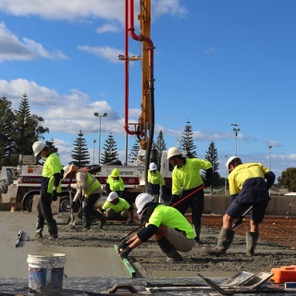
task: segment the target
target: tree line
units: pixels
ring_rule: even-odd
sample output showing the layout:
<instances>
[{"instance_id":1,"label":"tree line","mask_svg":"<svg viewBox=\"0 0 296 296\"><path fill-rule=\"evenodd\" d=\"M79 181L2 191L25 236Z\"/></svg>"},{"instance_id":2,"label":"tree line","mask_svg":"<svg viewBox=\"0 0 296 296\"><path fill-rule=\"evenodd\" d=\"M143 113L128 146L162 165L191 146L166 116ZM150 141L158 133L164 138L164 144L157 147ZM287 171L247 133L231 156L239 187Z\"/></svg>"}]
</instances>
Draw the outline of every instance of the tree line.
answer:
<instances>
[{"instance_id":1,"label":"tree line","mask_svg":"<svg viewBox=\"0 0 296 296\"><path fill-rule=\"evenodd\" d=\"M0 125L0 167L5 166L16 166L20 164L20 155L32 155L32 144L36 141L45 139L44 135L50 132L48 128L43 126L44 120L42 117L31 113L28 96L24 93L17 109L13 111L11 102L4 95L0 99L0 110L1 114ZM75 164L80 167L91 165L89 152L83 132L80 130L77 137L74 142L71 155L72 159L69 164ZM204 157L199 154L199 158L204 158L211 162L213 166L213 174L212 183L213 187L223 186L226 178L222 178L218 172L220 163L217 150L213 141L209 145ZM186 152L187 157L197 157L196 146L194 142L192 128L190 121L187 121L180 140L178 142L180 149ZM101 164L113 163L118 160L119 155L116 142L111 132L103 145L101 156ZM291 191L296 191L296 168L289 168L283 172L278 179L278 186L283 186ZM163 132L160 131L154 144L154 150L157 154L153 157L159 168L161 159L162 152L167 149ZM128 156L128 162L131 163L135 162L140 148L139 142L136 140L131 149ZM57 152L58 150L54 145L54 140L47 141L47 143L53 151Z\"/></svg>"}]
</instances>

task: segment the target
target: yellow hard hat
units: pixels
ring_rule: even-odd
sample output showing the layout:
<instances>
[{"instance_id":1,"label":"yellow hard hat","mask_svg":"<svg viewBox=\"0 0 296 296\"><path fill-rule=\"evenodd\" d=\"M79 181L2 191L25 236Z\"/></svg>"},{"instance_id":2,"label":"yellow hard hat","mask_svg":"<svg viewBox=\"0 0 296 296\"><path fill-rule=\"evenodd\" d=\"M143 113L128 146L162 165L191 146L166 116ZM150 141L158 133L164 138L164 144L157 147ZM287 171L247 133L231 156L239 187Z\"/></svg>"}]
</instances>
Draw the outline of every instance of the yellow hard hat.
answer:
<instances>
[{"instance_id":1,"label":"yellow hard hat","mask_svg":"<svg viewBox=\"0 0 296 296\"><path fill-rule=\"evenodd\" d=\"M114 169L113 170L111 174L111 177L119 177L120 173L118 169L116 168Z\"/></svg>"}]
</instances>

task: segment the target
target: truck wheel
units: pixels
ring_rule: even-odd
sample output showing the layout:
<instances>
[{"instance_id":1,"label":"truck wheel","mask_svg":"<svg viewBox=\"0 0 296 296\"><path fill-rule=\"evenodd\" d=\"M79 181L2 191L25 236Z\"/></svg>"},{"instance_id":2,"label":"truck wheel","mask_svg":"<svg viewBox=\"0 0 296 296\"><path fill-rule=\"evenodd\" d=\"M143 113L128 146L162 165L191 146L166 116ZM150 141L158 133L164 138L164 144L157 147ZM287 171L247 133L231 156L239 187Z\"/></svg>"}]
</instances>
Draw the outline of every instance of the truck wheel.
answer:
<instances>
[{"instance_id":1,"label":"truck wheel","mask_svg":"<svg viewBox=\"0 0 296 296\"><path fill-rule=\"evenodd\" d=\"M71 209L70 205L69 196L67 195L63 196L61 196L60 199L60 212L63 213L69 213Z\"/></svg>"},{"instance_id":2,"label":"truck wheel","mask_svg":"<svg viewBox=\"0 0 296 296\"><path fill-rule=\"evenodd\" d=\"M30 196L26 199L25 204L25 210L29 212L33 211L32 210L33 198L33 196Z\"/></svg>"}]
</instances>

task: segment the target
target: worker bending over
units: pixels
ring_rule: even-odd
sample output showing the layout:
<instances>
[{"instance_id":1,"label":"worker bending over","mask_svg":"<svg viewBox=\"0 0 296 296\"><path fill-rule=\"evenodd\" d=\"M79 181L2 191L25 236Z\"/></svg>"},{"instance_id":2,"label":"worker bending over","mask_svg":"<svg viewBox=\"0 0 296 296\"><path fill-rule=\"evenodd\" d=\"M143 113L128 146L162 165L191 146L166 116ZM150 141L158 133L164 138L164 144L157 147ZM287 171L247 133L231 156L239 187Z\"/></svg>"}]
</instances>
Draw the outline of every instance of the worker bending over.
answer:
<instances>
[{"instance_id":1,"label":"worker bending over","mask_svg":"<svg viewBox=\"0 0 296 296\"><path fill-rule=\"evenodd\" d=\"M131 251L143 243L147 241L152 237L156 241L160 248L167 256L167 261L181 261L183 260L182 256L177 251L186 252L191 251L194 245L194 232L190 224L184 216L175 208L154 202L153 196L147 193L140 193L135 200L138 215L141 220L146 222L145 226L135 235L127 241L123 241L119 246L120 257L124 258L127 257Z\"/></svg>"},{"instance_id":2,"label":"worker bending over","mask_svg":"<svg viewBox=\"0 0 296 296\"><path fill-rule=\"evenodd\" d=\"M220 232L217 245L216 247L208 249L206 253L213 255L220 255L226 253L232 242L234 235L234 231L232 230L232 226L235 219L239 219L247 209L253 206L250 221L250 231L246 231L246 237L247 255L253 256L259 236L259 226L262 222L264 218L266 209L270 199L269 190L274 183L275 179L274 173L260 163L242 163L241 159L236 156L232 156L227 161L226 166L229 172L228 180L229 182L229 189L232 201L225 214L223 217L223 225Z\"/></svg>"},{"instance_id":3,"label":"worker bending over","mask_svg":"<svg viewBox=\"0 0 296 296\"><path fill-rule=\"evenodd\" d=\"M113 191L111 192L110 192L106 200L101 209L101 210L105 215L107 219L116 220L126 220L130 218L128 222L130 223L130 224L134 222L134 214L132 206L124 199L123 198L119 198L117 193Z\"/></svg>"},{"instance_id":4,"label":"worker bending over","mask_svg":"<svg viewBox=\"0 0 296 296\"><path fill-rule=\"evenodd\" d=\"M82 200L82 213L83 229L88 231L91 227L91 224L94 217L98 220L100 220L100 227L102 228L106 221L105 217L101 213L95 209L95 205L101 196L101 194L103 191L102 187L99 181L91 175L91 174L84 170L79 170L79 168L73 164L72 165L64 167L64 174L63 179L70 178L70 183L74 178L75 183L70 184L69 187L76 190L76 193L73 199L73 204L81 198Z\"/></svg>"}]
</instances>

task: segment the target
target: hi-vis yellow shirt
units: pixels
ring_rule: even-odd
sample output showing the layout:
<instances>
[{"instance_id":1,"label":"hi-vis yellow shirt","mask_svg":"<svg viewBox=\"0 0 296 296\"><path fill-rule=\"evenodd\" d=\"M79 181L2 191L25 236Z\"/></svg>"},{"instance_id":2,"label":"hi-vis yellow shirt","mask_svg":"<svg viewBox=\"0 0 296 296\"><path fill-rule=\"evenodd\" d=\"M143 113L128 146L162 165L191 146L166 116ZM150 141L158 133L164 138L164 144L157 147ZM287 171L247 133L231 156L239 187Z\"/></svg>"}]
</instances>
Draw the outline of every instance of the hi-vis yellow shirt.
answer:
<instances>
[{"instance_id":1,"label":"hi-vis yellow shirt","mask_svg":"<svg viewBox=\"0 0 296 296\"><path fill-rule=\"evenodd\" d=\"M231 195L239 193L242 189L245 181L247 180L259 178L263 180L262 185L262 190L266 190L265 179L265 174L271 171L266 167L265 167L260 163L244 163L246 164L241 164L236 167L231 172L228 177L229 185L229 191ZM256 188L259 189L261 188Z\"/></svg>"},{"instance_id":2,"label":"hi-vis yellow shirt","mask_svg":"<svg viewBox=\"0 0 296 296\"><path fill-rule=\"evenodd\" d=\"M182 188L184 190L189 190L200 186L204 183L200 174L200 170L205 170L209 169L213 166L209 161L195 158L186 158L185 163L182 167L175 166L172 175L172 195L179 195Z\"/></svg>"},{"instance_id":3,"label":"hi-vis yellow shirt","mask_svg":"<svg viewBox=\"0 0 296 296\"><path fill-rule=\"evenodd\" d=\"M44 177L44 180L47 180L46 182L44 181L43 182L45 185L47 181L47 192L50 193L52 192L52 189L54 185L54 179L53 175L57 173L61 174L62 167L59 156L55 153L51 153L46 159L42 170L42 177ZM61 187L61 181L58 186L57 191L58 193L62 192Z\"/></svg>"}]
</instances>

